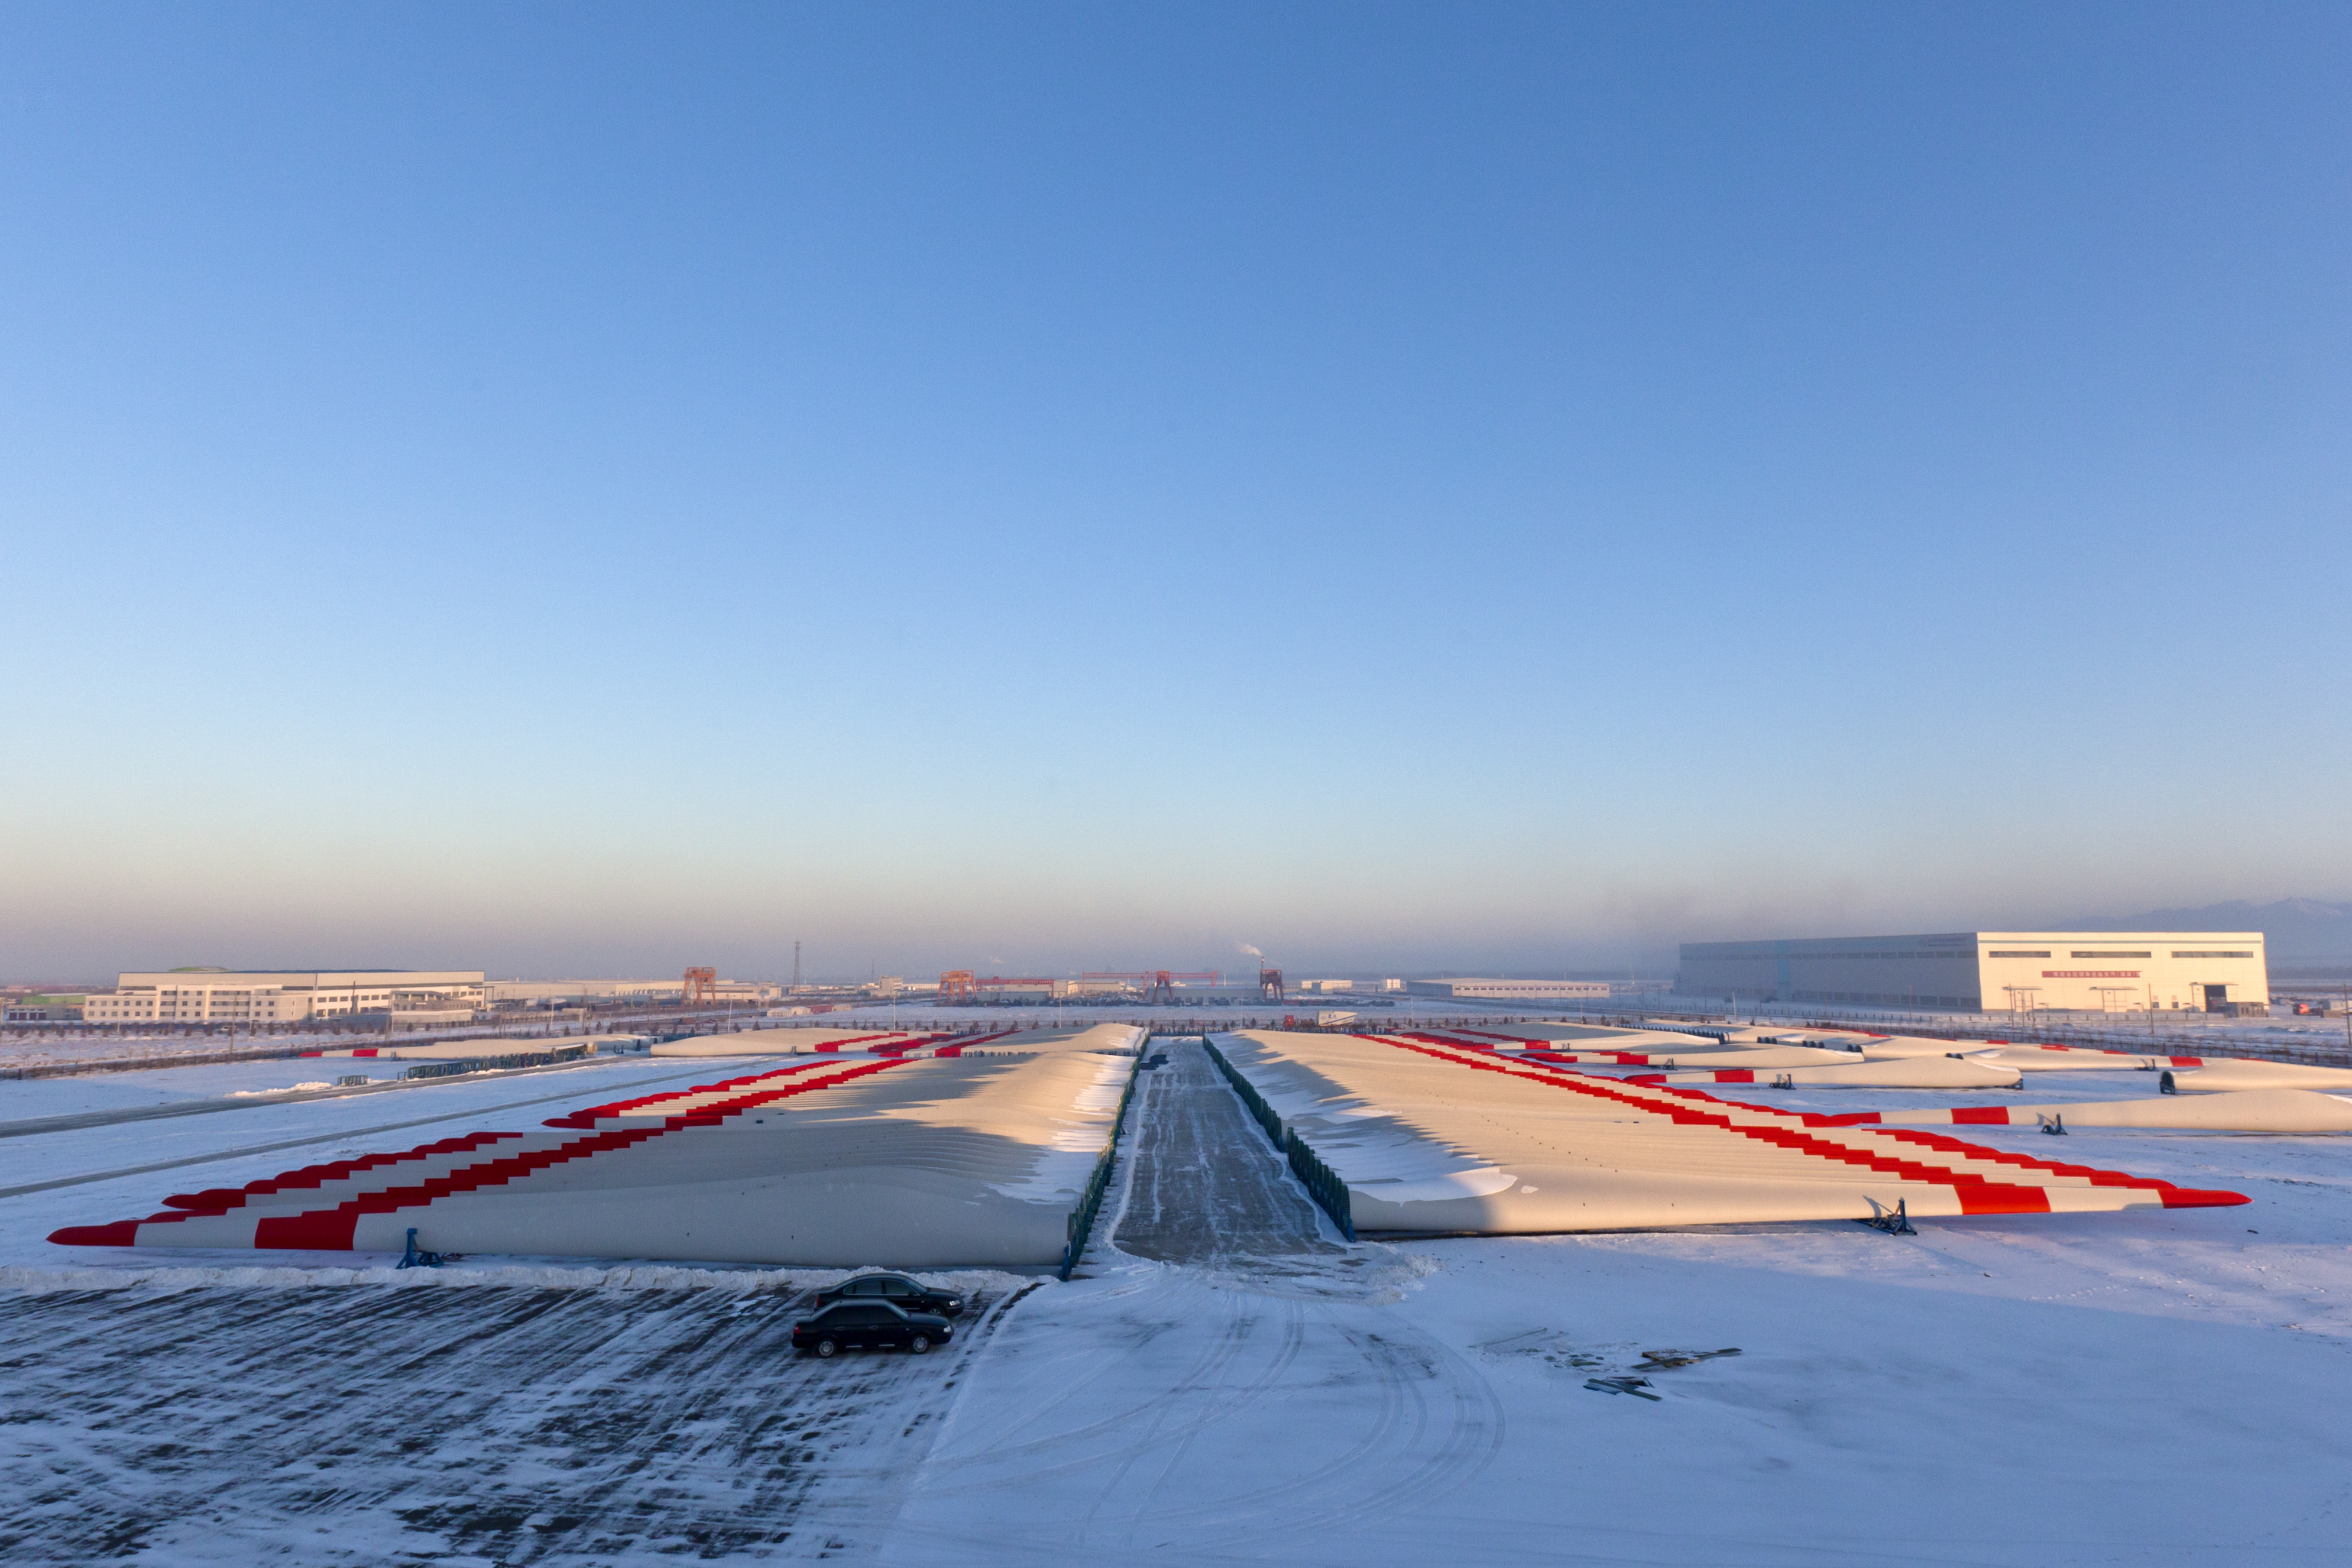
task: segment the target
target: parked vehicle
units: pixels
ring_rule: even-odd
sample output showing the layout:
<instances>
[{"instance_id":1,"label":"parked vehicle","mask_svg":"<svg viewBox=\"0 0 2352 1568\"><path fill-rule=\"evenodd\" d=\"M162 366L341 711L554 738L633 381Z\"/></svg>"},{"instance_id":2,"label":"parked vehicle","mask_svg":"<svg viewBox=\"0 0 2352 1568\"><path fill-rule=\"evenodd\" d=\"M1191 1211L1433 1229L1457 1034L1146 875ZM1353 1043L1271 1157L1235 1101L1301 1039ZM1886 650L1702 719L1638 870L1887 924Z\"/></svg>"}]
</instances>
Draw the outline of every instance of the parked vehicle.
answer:
<instances>
[{"instance_id":1,"label":"parked vehicle","mask_svg":"<svg viewBox=\"0 0 2352 1568\"><path fill-rule=\"evenodd\" d=\"M882 1300L910 1312L933 1313L950 1318L960 1315L964 1306L961 1297L950 1292L933 1290L901 1274L875 1273L857 1276L817 1292L815 1299L820 1307L839 1300Z\"/></svg>"},{"instance_id":2,"label":"parked vehicle","mask_svg":"<svg viewBox=\"0 0 2352 1568\"><path fill-rule=\"evenodd\" d=\"M795 1350L827 1359L844 1349L902 1348L915 1354L926 1353L933 1345L949 1342L954 1331L945 1319L933 1314L907 1311L888 1302L877 1300L835 1302L795 1325L792 1337Z\"/></svg>"}]
</instances>

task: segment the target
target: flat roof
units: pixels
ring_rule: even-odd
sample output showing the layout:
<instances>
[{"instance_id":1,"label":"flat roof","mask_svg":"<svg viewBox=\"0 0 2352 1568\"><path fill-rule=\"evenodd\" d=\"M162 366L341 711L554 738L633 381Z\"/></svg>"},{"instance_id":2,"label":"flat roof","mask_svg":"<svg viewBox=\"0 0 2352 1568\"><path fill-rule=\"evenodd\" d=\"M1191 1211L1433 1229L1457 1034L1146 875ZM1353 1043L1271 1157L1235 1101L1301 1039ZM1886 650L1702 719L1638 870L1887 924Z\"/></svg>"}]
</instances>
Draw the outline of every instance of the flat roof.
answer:
<instances>
[{"instance_id":1,"label":"flat roof","mask_svg":"<svg viewBox=\"0 0 2352 1568\"><path fill-rule=\"evenodd\" d=\"M1992 942L2039 941L2114 944L2122 942L2228 940L2258 943L2263 941L2263 932L2200 931L2011 931L2006 930L1934 933L1874 934L1831 937L1758 939L1738 942L1687 942L1680 944L1685 954L1729 954L1737 951L1777 952L1870 945L1951 946Z\"/></svg>"}]
</instances>

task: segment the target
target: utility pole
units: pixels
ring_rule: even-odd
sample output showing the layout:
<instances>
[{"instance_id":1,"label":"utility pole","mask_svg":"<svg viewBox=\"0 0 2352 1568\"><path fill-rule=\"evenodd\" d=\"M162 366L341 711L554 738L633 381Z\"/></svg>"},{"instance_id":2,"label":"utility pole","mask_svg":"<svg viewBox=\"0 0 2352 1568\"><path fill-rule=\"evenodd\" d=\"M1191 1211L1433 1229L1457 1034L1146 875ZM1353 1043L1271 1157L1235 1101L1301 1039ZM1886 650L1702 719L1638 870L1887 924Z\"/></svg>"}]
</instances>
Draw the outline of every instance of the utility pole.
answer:
<instances>
[{"instance_id":1,"label":"utility pole","mask_svg":"<svg viewBox=\"0 0 2352 1568\"><path fill-rule=\"evenodd\" d=\"M802 985L802 968L801 962L802 942L796 938L794 944L794 961L793 975L793 985L796 991Z\"/></svg>"}]
</instances>

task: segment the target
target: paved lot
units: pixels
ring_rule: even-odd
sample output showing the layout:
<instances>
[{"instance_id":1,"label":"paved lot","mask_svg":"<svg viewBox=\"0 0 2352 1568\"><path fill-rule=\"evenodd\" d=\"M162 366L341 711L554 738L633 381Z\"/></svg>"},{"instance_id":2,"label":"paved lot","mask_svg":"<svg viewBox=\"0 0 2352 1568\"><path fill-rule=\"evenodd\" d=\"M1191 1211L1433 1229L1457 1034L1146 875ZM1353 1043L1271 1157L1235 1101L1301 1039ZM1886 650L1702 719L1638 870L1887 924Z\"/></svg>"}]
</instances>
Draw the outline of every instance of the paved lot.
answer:
<instances>
[{"instance_id":1,"label":"paved lot","mask_svg":"<svg viewBox=\"0 0 2352 1568\"><path fill-rule=\"evenodd\" d=\"M924 1357L883 1352L822 1362L794 1357L787 1341L797 1292L774 1289L206 1289L0 1296L0 1557L13 1563L83 1564L113 1558L168 1563L614 1562L654 1556L819 1556L844 1538L869 1539L897 1508L898 1488L1003 1299L977 1302L956 1345Z\"/></svg>"}]
</instances>

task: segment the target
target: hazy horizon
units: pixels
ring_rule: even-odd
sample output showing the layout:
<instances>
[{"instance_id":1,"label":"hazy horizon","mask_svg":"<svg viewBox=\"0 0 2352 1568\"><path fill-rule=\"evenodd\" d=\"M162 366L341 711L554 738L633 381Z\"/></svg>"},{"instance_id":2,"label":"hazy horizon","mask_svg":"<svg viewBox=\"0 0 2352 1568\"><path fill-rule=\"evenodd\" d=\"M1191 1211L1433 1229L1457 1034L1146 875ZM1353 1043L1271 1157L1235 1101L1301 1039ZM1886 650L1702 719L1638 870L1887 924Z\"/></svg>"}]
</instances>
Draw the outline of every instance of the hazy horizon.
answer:
<instances>
[{"instance_id":1,"label":"hazy horizon","mask_svg":"<svg viewBox=\"0 0 2352 1568\"><path fill-rule=\"evenodd\" d=\"M389 10L25 5L0 16L0 492L13 549L0 669L15 745L0 787L0 971L54 980L153 965L331 961L544 974L729 973L831 974L1223 966L1254 942L1291 972L1615 969L1713 938L2039 926L2074 916L2352 890L2339 584L2352 567L2349 13L2321 5L2102 8L1210 6Z\"/></svg>"},{"instance_id":2,"label":"hazy horizon","mask_svg":"<svg viewBox=\"0 0 2352 1568\"><path fill-rule=\"evenodd\" d=\"M924 981L949 968L1062 977L1090 968L1129 972L1148 968L1217 970L1232 984L1251 980L1261 959L1282 967L1292 981L1319 974L1349 975L1452 973L1529 976L1596 976L1634 971L1654 975L1675 964L1675 944L1620 944L1621 959L1603 963L1598 943L1584 949L1580 963L1531 952L1519 963L1496 963L1491 952L1465 951L1452 962L1370 963L1300 961L1251 951L1256 944L1228 943L1226 952L1133 954L1012 962L999 955L944 950L926 963L891 962L889 955L871 954L861 965L803 938L802 974L809 984L859 982L882 973ZM369 954L294 962L192 960L110 965L101 973L0 976L0 984L38 981L110 982L116 972L211 964L228 969L318 970L366 967L484 969L491 978L666 978L684 964L656 957L632 964L628 950L605 949L616 961L604 964L551 963L529 970L487 963L461 956L394 963ZM1970 921L1905 928L1758 930L1688 941L1881 934L1954 930L2258 929L2264 910L2217 908L2003 921ZM2273 907L2301 905L2290 931L2273 935L2267 946L2274 962L2352 957L2352 900L2289 900ZM793 961L789 940L777 955L763 958L754 944L733 966L719 965L726 979L788 981ZM2327 932L2315 952L2305 934L2315 929ZM700 963L709 955L690 952L687 959ZM2314 921L2311 905L2326 911Z\"/></svg>"}]
</instances>

